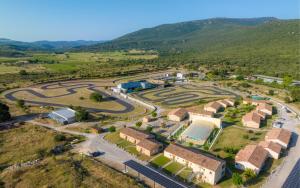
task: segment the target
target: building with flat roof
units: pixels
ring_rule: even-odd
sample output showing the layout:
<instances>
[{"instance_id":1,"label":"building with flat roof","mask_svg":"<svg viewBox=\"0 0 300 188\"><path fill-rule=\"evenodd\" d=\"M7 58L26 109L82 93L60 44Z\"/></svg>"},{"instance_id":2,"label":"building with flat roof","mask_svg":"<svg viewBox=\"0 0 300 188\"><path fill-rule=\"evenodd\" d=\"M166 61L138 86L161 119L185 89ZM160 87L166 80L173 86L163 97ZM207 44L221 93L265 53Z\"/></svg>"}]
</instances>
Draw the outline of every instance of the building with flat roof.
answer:
<instances>
[{"instance_id":1,"label":"building with flat roof","mask_svg":"<svg viewBox=\"0 0 300 188\"><path fill-rule=\"evenodd\" d=\"M61 109L53 111L52 112L48 114L48 117L64 125L68 124L73 123L77 120L75 120L75 115L76 111L70 108L61 108Z\"/></svg>"},{"instance_id":2,"label":"building with flat roof","mask_svg":"<svg viewBox=\"0 0 300 188\"><path fill-rule=\"evenodd\" d=\"M164 151L164 156L179 163L191 168L197 175L198 180L208 183L213 185L218 183L223 176L225 175L226 163L226 162L213 156L206 154L203 153L198 150L192 150L176 144L170 144Z\"/></svg>"},{"instance_id":3,"label":"building with flat roof","mask_svg":"<svg viewBox=\"0 0 300 188\"><path fill-rule=\"evenodd\" d=\"M278 143L280 145L284 148L287 149L290 142L292 134L291 132L285 129L279 128L274 128L267 132L267 134L265 136L265 141Z\"/></svg>"},{"instance_id":4,"label":"building with flat roof","mask_svg":"<svg viewBox=\"0 0 300 188\"><path fill-rule=\"evenodd\" d=\"M254 145L247 145L246 147L240 150L239 151L235 157L235 167L238 169L242 170L249 169L253 170L256 174L260 174L259 173L263 167L268 157L268 153L262 146Z\"/></svg>"},{"instance_id":5,"label":"building with flat roof","mask_svg":"<svg viewBox=\"0 0 300 188\"><path fill-rule=\"evenodd\" d=\"M123 83L118 84L117 88L124 93L129 93L137 90L141 90L154 88L154 85L150 83L149 83L146 81L142 80L142 81L129 82Z\"/></svg>"}]
</instances>

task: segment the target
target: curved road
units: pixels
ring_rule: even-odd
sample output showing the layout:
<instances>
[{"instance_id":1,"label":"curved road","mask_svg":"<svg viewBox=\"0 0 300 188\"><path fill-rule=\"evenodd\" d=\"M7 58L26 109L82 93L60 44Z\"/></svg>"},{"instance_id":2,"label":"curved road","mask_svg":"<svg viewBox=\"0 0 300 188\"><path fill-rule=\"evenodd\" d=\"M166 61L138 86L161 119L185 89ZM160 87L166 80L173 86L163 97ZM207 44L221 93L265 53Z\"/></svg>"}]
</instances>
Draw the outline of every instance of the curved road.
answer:
<instances>
[{"instance_id":1,"label":"curved road","mask_svg":"<svg viewBox=\"0 0 300 188\"><path fill-rule=\"evenodd\" d=\"M15 101L18 99L13 95L19 92L24 92L24 91L43 99L56 98L71 95L77 93L76 89L85 88L92 91L100 93L105 98L102 100L109 101L113 101L118 103L124 107L126 109L120 110L101 109L97 108L85 108L91 112L97 112L95 113L102 112L118 114L130 112L134 110L134 106L131 104L125 101L115 97L111 96L106 93L96 89L97 86L93 83L87 83L77 82L71 81L73 82L57 83L53 83L41 86L41 89L46 90L57 89L66 88L67 93L59 95L53 96L46 96L42 94L31 89L20 89L6 92L4 95L5 98L11 101ZM27 103L44 106L51 106L64 107L67 105L62 104L46 102L43 102L31 100L23 100ZM57 87L52 87L50 86L55 86L53 85L57 85Z\"/></svg>"}]
</instances>

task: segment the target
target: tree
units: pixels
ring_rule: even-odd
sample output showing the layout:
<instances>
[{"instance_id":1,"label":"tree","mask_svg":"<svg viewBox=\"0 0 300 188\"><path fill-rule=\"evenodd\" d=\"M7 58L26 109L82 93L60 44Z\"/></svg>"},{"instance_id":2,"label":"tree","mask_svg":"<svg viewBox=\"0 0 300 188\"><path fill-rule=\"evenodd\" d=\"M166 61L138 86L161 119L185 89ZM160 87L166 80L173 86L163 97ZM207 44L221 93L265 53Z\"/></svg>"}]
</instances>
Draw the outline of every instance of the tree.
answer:
<instances>
[{"instance_id":1,"label":"tree","mask_svg":"<svg viewBox=\"0 0 300 188\"><path fill-rule=\"evenodd\" d=\"M292 76L288 75L285 75L283 78L283 83L282 83L284 88L285 88L289 87L292 83L293 80Z\"/></svg>"},{"instance_id":2,"label":"tree","mask_svg":"<svg viewBox=\"0 0 300 188\"><path fill-rule=\"evenodd\" d=\"M22 77L23 76L28 75L27 71L25 70L20 70L19 73Z\"/></svg>"},{"instance_id":3,"label":"tree","mask_svg":"<svg viewBox=\"0 0 300 188\"><path fill-rule=\"evenodd\" d=\"M80 107L78 107L74 110L76 110L75 117L76 121L80 121L78 122L88 120L89 116L89 112L86 110Z\"/></svg>"},{"instance_id":4,"label":"tree","mask_svg":"<svg viewBox=\"0 0 300 188\"><path fill-rule=\"evenodd\" d=\"M142 122L140 121L138 122L136 122L135 126L137 127L141 127L142 126Z\"/></svg>"},{"instance_id":5,"label":"tree","mask_svg":"<svg viewBox=\"0 0 300 188\"><path fill-rule=\"evenodd\" d=\"M166 123L164 122L162 122L161 125L162 128L166 128Z\"/></svg>"},{"instance_id":6,"label":"tree","mask_svg":"<svg viewBox=\"0 0 300 188\"><path fill-rule=\"evenodd\" d=\"M243 80L244 80L244 76L240 75L239 74L236 78L236 80L240 80L238 81Z\"/></svg>"},{"instance_id":7,"label":"tree","mask_svg":"<svg viewBox=\"0 0 300 188\"><path fill-rule=\"evenodd\" d=\"M153 118L156 118L157 117L157 113L153 111L151 114Z\"/></svg>"},{"instance_id":8,"label":"tree","mask_svg":"<svg viewBox=\"0 0 300 188\"><path fill-rule=\"evenodd\" d=\"M300 101L300 88L294 87L290 89L290 95L293 101L296 102Z\"/></svg>"},{"instance_id":9,"label":"tree","mask_svg":"<svg viewBox=\"0 0 300 188\"><path fill-rule=\"evenodd\" d=\"M153 129L153 127L151 126L147 126L146 131L149 133L151 133Z\"/></svg>"},{"instance_id":10,"label":"tree","mask_svg":"<svg viewBox=\"0 0 300 188\"><path fill-rule=\"evenodd\" d=\"M16 102L18 107L23 108L25 107L25 101L21 99L18 99L17 102Z\"/></svg>"},{"instance_id":11,"label":"tree","mask_svg":"<svg viewBox=\"0 0 300 188\"><path fill-rule=\"evenodd\" d=\"M116 131L116 127L114 126L110 126L108 130L110 131L108 132L115 132Z\"/></svg>"},{"instance_id":12,"label":"tree","mask_svg":"<svg viewBox=\"0 0 300 188\"><path fill-rule=\"evenodd\" d=\"M58 134L54 136L54 141L58 142L63 141L67 140L66 139L66 136L62 134Z\"/></svg>"},{"instance_id":13,"label":"tree","mask_svg":"<svg viewBox=\"0 0 300 188\"><path fill-rule=\"evenodd\" d=\"M253 178L257 177L256 176L256 173L251 169L247 169L249 168L245 169L244 173L243 174L247 181L252 179Z\"/></svg>"},{"instance_id":14,"label":"tree","mask_svg":"<svg viewBox=\"0 0 300 188\"><path fill-rule=\"evenodd\" d=\"M0 122L4 122L10 120L11 116L9 110L9 108L6 104L0 103Z\"/></svg>"},{"instance_id":15,"label":"tree","mask_svg":"<svg viewBox=\"0 0 300 188\"><path fill-rule=\"evenodd\" d=\"M274 90L269 90L268 93L269 95L273 96L274 94Z\"/></svg>"},{"instance_id":16,"label":"tree","mask_svg":"<svg viewBox=\"0 0 300 188\"><path fill-rule=\"evenodd\" d=\"M243 184L243 180L241 176L237 173L233 173L232 178L232 180L233 184L239 186Z\"/></svg>"},{"instance_id":17,"label":"tree","mask_svg":"<svg viewBox=\"0 0 300 188\"><path fill-rule=\"evenodd\" d=\"M95 92L90 94L90 99L95 102L101 102L103 98L103 96L99 93Z\"/></svg>"}]
</instances>

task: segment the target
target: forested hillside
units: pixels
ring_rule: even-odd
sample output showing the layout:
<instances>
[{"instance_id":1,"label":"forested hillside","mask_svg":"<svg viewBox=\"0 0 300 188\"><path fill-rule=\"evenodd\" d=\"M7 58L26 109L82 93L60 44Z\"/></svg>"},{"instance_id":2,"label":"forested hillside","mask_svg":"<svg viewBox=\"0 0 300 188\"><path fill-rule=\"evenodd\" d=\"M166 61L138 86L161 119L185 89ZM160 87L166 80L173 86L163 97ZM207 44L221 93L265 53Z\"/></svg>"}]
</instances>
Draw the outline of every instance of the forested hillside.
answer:
<instances>
[{"instance_id":1,"label":"forested hillside","mask_svg":"<svg viewBox=\"0 0 300 188\"><path fill-rule=\"evenodd\" d=\"M134 48L139 49L154 49L160 51L161 57L161 62L183 64L192 63L196 65L204 63L215 64L222 68L224 64L238 72L248 73L252 72L277 76L281 76L285 74L291 74L299 79L300 49L300 20L281 20L273 18L235 19L219 18L211 19L170 24L163 25L152 28L143 29L126 35L106 43L80 48L80 50L96 51L103 50L115 50L130 49Z\"/></svg>"}]
</instances>

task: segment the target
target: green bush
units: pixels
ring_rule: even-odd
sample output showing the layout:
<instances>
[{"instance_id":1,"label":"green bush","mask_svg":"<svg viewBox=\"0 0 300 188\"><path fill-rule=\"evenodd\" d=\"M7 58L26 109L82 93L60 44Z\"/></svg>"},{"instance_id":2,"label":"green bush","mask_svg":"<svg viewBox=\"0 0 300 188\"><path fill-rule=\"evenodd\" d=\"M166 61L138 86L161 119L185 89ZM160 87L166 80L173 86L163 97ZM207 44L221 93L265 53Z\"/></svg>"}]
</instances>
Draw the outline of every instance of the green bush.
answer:
<instances>
[{"instance_id":1,"label":"green bush","mask_svg":"<svg viewBox=\"0 0 300 188\"><path fill-rule=\"evenodd\" d=\"M110 131L108 132L115 132L116 131L116 127L114 126L110 126L108 130Z\"/></svg>"},{"instance_id":2,"label":"green bush","mask_svg":"<svg viewBox=\"0 0 300 188\"><path fill-rule=\"evenodd\" d=\"M237 173L233 173L232 178L232 180L233 184L239 186L243 184L243 180L241 176Z\"/></svg>"},{"instance_id":3,"label":"green bush","mask_svg":"<svg viewBox=\"0 0 300 188\"><path fill-rule=\"evenodd\" d=\"M103 96L99 93L95 92L90 94L90 99L93 101L97 102L101 102L103 98Z\"/></svg>"},{"instance_id":4,"label":"green bush","mask_svg":"<svg viewBox=\"0 0 300 188\"><path fill-rule=\"evenodd\" d=\"M89 119L89 112L86 110L80 107L76 107L78 108L75 108L76 114L75 112L75 117L76 121L85 121Z\"/></svg>"},{"instance_id":5,"label":"green bush","mask_svg":"<svg viewBox=\"0 0 300 188\"><path fill-rule=\"evenodd\" d=\"M135 125L137 126L135 127L141 127L142 126L142 122L140 121L138 123L137 121Z\"/></svg>"},{"instance_id":6,"label":"green bush","mask_svg":"<svg viewBox=\"0 0 300 188\"><path fill-rule=\"evenodd\" d=\"M57 142L64 141L66 140L66 136L62 134L58 134L54 136L54 140Z\"/></svg>"},{"instance_id":7,"label":"green bush","mask_svg":"<svg viewBox=\"0 0 300 188\"><path fill-rule=\"evenodd\" d=\"M0 103L0 122L2 122L10 120L11 116L9 110L9 108L6 104Z\"/></svg>"}]
</instances>

